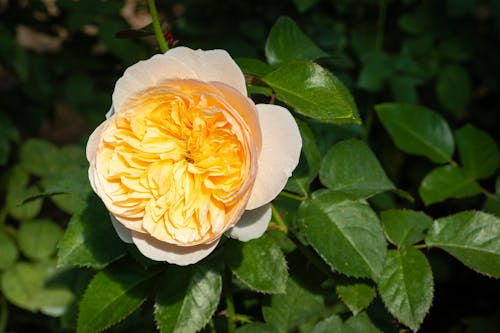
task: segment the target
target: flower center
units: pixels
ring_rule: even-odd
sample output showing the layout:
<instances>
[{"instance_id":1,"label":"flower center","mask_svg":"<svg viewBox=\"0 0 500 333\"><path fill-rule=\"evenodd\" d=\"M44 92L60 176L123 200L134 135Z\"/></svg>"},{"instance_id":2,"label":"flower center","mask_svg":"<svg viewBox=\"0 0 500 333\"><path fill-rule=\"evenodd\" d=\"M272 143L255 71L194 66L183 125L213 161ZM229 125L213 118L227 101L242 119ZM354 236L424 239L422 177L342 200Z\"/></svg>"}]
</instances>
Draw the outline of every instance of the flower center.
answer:
<instances>
[{"instance_id":1,"label":"flower center","mask_svg":"<svg viewBox=\"0 0 500 333\"><path fill-rule=\"evenodd\" d=\"M110 120L109 126L104 130L96 161L100 181L104 184L104 191L113 206L107 208L118 217L123 216L136 218L141 227L155 238L172 243L190 245L200 243L217 237L236 221L244 209L255 177L255 150L248 127L238 112L222 98L215 88L210 85L191 80L175 80L150 88L131 98Z\"/></svg>"}]
</instances>

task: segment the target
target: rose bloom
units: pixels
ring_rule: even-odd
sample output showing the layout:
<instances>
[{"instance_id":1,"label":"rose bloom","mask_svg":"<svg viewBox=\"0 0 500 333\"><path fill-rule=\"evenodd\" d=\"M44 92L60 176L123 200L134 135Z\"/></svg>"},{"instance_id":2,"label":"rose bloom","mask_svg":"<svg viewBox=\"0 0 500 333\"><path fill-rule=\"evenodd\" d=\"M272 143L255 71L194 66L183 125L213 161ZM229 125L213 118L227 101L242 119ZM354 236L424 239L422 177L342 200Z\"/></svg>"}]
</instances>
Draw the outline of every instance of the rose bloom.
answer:
<instances>
[{"instance_id":1,"label":"rose bloom","mask_svg":"<svg viewBox=\"0 0 500 333\"><path fill-rule=\"evenodd\" d=\"M302 143L297 125L289 111L281 106L264 104L255 104L248 98L243 74L227 52L220 50L194 50L184 47L175 48L129 67L117 82L112 97L113 105L104 122L91 134L86 148L90 183L109 211L113 225L122 240L136 245L140 252L151 259L182 265L192 264L206 257L217 245L223 234L244 241L260 237L266 230L271 218L270 202L280 193L298 163Z\"/></svg>"}]
</instances>

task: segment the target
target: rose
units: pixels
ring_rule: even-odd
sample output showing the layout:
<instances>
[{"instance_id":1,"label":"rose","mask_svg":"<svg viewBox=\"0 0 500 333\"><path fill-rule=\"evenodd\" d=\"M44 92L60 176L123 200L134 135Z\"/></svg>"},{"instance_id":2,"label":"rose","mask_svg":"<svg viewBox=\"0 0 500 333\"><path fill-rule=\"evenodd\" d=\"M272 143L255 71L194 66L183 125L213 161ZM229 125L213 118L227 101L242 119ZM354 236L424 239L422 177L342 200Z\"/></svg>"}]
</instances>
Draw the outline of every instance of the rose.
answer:
<instances>
[{"instance_id":1,"label":"rose","mask_svg":"<svg viewBox=\"0 0 500 333\"><path fill-rule=\"evenodd\" d=\"M123 241L135 244L144 255L152 259L182 265L192 264L207 256L217 245L222 234L244 241L260 237L265 231L271 218L270 202L278 195L298 163L301 147L301 138L297 125L288 110L278 105L255 104L248 98L243 74L227 52L220 50L204 51L178 47L129 67L117 82L112 97L113 105L104 122L92 133L87 144L90 183L109 211L114 228Z\"/></svg>"}]
</instances>

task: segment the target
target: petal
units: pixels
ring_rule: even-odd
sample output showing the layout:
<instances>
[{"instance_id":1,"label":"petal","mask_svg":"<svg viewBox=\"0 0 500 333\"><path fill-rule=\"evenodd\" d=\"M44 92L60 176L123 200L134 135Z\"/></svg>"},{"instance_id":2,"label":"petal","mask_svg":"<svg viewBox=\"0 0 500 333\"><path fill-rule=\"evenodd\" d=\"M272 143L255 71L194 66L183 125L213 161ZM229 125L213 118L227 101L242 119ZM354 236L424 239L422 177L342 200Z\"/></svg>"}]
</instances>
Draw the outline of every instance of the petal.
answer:
<instances>
[{"instance_id":1,"label":"petal","mask_svg":"<svg viewBox=\"0 0 500 333\"><path fill-rule=\"evenodd\" d=\"M117 80L114 91L112 96L112 100L115 112L120 112L123 105L128 98L147 88L155 85L159 82L166 79L198 79L197 74L185 64L178 59L170 55L171 51L164 54L158 54L146 60L141 61L127 68L121 78Z\"/></svg>"},{"instance_id":2,"label":"petal","mask_svg":"<svg viewBox=\"0 0 500 333\"><path fill-rule=\"evenodd\" d=\"M127 228L121 223L111 214L110 215L112 223L112 224L120 239L124 242L129 244L133 243L132 236L132 232L131 230Z\"/></svg>"},{"instance_id":3,"label":"petal","mask_svg":"<svg viewBox=\"0 0 500 333\"><path fill-rule=\"evenodd\" d=\"M157 261L166 261L172 264L183 266L195 263L206 257L208 255L215 249L219 241L219 239L209 244L198 245L194 246L178 246L163 242L160 241L146 234L135 232L137 231L132 231L132 240L142 254L151 259Z\"/></svg>"},{"instance_id":4,"label":"petal","mask_svg":"<svg viewBox=\"0 0 500 333\"><path fill-rule=\"evenodd\" d=\"M257 175L246 210L251 210L270 202L277 196L284 187L288 179L298 164L301 150L302 142L298 127L293 117L288 110L281 106L264 104L257 104L257 108L262 135L262 149L259 158Z\"/></svg>"},{"instance_id":5,"label":"petal","mask_svg":"<svg viewBox=\"0 0 500 333\"><path fill-rule=\"evenodd\" d=\"M101 138L101 134L102 132L105 128L108 123L108 121L103 121L91 134L87 142L86 149L86 155L87 159L92 166L94 163L95 158L97 149Z\"/></svg>"},{"instance_id":6,"label":"petal","mask_svg":"<svg viewBox=\"0 0 500 333\"><path fill-rule=\"evenodd\" d=\"M271 204L267 204L256 209L246 211L238 222L233 228L228 230L225 234L229 237L237 239L244 242L261 237L267 229L267 228L272 216Z\"/></svg>"},{"instance_id":7,"label":"petal","mask_svg":"<svg viewBox=\"0 0 500 333\"><path fill-rule=\"evenodd\" d=\"M193 50L186 47L177 47L168 51L167 54L179 61L195 72L199 79L203 81L216 81L224 83L240 91L241 94L247 96L246 84L244 76L241 70L228 53L224 50L211 50L207 51L201 50Z\"/></svg>"},{"instance_id":8,"label":"petal","mask_svg":"<svg viewBox=\"0 0 500 333\"><path fill-rule=\"evenodd\" d=\"M114 108L115 107L111 106L110 110L106 113L105 118L108 119L115 113Z\"/></svg>"}]
</instances>

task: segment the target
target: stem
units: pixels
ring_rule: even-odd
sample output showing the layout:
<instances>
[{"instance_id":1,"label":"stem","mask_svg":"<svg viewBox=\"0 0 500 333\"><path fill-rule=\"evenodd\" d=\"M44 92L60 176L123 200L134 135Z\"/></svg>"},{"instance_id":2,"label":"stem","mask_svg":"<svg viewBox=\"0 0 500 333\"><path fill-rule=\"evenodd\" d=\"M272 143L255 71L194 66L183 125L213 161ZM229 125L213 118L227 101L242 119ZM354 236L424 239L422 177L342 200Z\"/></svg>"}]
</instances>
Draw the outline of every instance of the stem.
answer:
<instances>
[{"instance_id":1,"label":"stem","mask_svg":"<svg viewBox=\"0 0 500 333\"><path fill-rule=\"evenodd\" d=\"M278 194L284 197L292 199L298 201L303 201L307 199L307 196L302 196L292 193L284 191L283 191Z\"/></svg>"},{"instance_id":2,"label":"stem","mask_svg":"<svg viewBox=\"0 0 500 333\"><path fill-rule=\"evenodd\" d=\"M165 53L169 48L165 38L163 34L159 20L155 2L155 0L148 0L148 4L151 16L156 39L162 53Z\"/></svg>"},{"instance_id":3,"label":"stem","mask_svg":"<svg viewBox=\"0 0 500 333\"><path fill-rule=\"evenodd\" d=\"M415 248L418 249L425 249L429 247L425 244L416 244L412 246Z\"/></svg>"},{"instance_id":4,"label":"stem","mask_svg":"<svg viewBox=\"0 0 500 333\"><path fill-rule=\"evenodd\" d=\"M278 225L278 227L284 231L286 235L287 233L288 235L288 227L280 215L274 204L271 204L272 214L272 216L275 221Z\"/></svg>"},{"instance_id":5,"label":"stem","mask_svg":"<svg viewBox=\"0 0 500 333\"><path fill-rule=\"evenodd\" d=\"M226 264L225 273L225 299L227 311L228 329L228 333L236 333L235 314L234 302L231 288L232 280L232 275L231 271Z\"/></svg>"},{"instance_id":6,"label":"stem","mask_svg":"<svg viewBox=\"0 0 500 333\"><path fill-rule=\"evenodd\" d=\"M377 28L376 43L375 45L378 50L381 50L383 45L384 37L384 29L386 17L386 12L387 4L386 0L380 0L378 1L379 13L377 21Z\"/></svg>"}]
</instances>

